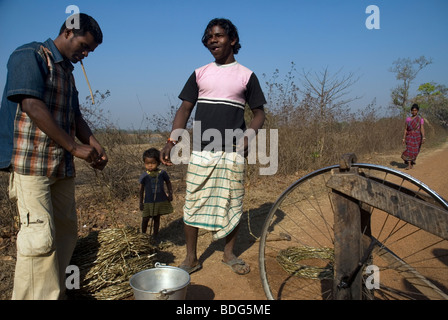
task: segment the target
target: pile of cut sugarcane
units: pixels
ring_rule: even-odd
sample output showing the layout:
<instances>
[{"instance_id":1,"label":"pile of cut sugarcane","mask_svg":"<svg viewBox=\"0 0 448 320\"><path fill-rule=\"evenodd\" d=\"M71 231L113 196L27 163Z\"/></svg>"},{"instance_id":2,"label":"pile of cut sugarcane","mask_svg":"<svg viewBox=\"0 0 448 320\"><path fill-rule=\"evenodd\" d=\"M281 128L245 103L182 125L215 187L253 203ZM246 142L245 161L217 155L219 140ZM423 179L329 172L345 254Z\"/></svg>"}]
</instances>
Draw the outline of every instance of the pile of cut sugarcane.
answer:
<instances>
[{"instance_id":1,"label":"pile of cut sugarcane","mask_svg":"<svg viewBox=\"0 0 448 320\"><path fill-rule=\"evenodd\" d=\"M277 261L285 271L292 275L299 277L317 280L329 279L333 279L333 273L334 251L332 248L318 248L306 246L301 247L290 247L280 251L277 257ZM311 263L305 264L305 261L315 262L317 263ZM318 266L324 264L326 266Z\"/></svg>"},{"instance_id":2,"label":"pile of cut sugarcane","mask_svg":"<svg viewBox=\"0 0 448 320\"><path fill-rule=\"evenodd\" d=\"M78 293L86 297L101 300L116 300L128 298L132 296L132 288L130 287L129 280L131 276L143 270L154 267L155 246L151 245L149 236L132 227L123 227L125 228L108 229L92 232L85 237L79 239L70 263L80 269L80 288Z\"/></svg>"}]
</instances>

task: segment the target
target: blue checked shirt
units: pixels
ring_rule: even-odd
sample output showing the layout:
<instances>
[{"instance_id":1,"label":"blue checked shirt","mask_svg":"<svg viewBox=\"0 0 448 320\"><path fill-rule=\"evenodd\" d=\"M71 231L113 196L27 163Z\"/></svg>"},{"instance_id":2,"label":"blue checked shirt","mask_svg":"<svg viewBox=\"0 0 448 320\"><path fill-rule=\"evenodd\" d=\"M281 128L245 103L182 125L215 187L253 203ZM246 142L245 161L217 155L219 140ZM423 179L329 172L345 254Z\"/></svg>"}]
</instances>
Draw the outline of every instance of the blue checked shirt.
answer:
<instances>
[{"instance_id":1,"label":"blue checked shirt","mask_svg":"<svg viewBox=\"0 0 448 320\"><path fill-rule=\"evenodd\" d=\"M75 175L73 156L67 151L57 144L38 128L22 110L19 97L24 95L29 96L42 100L47 106L57 124L67 132L70 136L75 137L75 117L80 115L78 94L72 72L73 66L70 61L63 58L52 40L48 39L45 43L33 42L19 47L12 53L8 62L8 75L2 99L0 113L0 168L9 168L23 175L33 175L53 177L69 177Z\"/></svg>"}]
</instances>

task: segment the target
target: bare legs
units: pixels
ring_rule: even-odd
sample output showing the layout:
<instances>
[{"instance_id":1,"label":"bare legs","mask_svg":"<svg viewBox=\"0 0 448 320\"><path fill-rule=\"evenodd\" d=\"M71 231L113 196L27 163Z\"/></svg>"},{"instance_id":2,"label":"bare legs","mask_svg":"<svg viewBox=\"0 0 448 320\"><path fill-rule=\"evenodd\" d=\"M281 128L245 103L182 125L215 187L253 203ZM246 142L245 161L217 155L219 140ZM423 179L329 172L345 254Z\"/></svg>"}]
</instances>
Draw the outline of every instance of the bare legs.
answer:
<instances>
[{"instance_id":1,"label":"bare legs","mask_svg":"<svg viewBox=\"0 0 448 320\"><path fill-rule=\"evenodd\" d=\"M184 225L185 236L186 240L187 255L182 265L189 266L187 267L192 267L198 264L197 253L197 246L198 228L186 225Z\"/></svg>"},{"instance_id":2,"label":"bare legs","mask_svg":"<svg viewBox=\"0 0 448 320\"><path fill-rule=\"evenodd\" d=\"M187 225L184 226L186 241L187 255L181 266L193 267L199 264L197 257L197 248L198 228ZM226 238L222 262L227 263L233 261L237 258L234 253L234 248L237 237L239 226L237 226ZM243 264L235 264L235 267L232 267L236 273L244 274L250 271L249 265Z\"/></svg>"},{"instance_id":3,"label":"bare legs","mask_svg":"<svg viewBox=\"0 0 448 320\"><path fill-rule=\"evenodd\" d=\"M149 217L143 217L142 219L141 230L142 228L142 233L146 233L149 222L149 221L152 217L153 221L153 230L150 230L155 238L158 234L159 229L160 225L160 216L158 215L159 216Z\"/></svg>"},{"instance_id":4,"label":"bare legs","mask_svg":"<svg viewBox=\"0 0 448 320\"><path fill-rule=\"evenodd\" d=\"M405 161L405 164L407 164L407 167L404 169L408 170L412 169L414 164L416 164L412 161Z\"/></svg>"}]
</instances>

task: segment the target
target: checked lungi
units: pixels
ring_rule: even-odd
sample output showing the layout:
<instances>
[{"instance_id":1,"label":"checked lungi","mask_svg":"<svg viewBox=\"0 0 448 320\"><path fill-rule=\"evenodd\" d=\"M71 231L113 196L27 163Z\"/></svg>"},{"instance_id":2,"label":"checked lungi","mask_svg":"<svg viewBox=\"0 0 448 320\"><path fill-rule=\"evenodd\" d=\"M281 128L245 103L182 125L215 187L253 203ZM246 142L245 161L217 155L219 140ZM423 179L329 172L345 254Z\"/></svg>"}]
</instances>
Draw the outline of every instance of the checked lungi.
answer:
<instances>
[{"instance_id":1,"label":"checked lungi","mask_svg":"<svg viewBox=\"0 0 448 320\"><path fill-rule=\"evenodd\" d=\"M215 240L223 238L230 234L239 223L243 212L244 182L245 170L244 157L236 152L231 152L193 151L189 162L186 181L186 198L184 208L184 222L188 225L213 231L213 237Z\"/></svg>"}]
</instances>

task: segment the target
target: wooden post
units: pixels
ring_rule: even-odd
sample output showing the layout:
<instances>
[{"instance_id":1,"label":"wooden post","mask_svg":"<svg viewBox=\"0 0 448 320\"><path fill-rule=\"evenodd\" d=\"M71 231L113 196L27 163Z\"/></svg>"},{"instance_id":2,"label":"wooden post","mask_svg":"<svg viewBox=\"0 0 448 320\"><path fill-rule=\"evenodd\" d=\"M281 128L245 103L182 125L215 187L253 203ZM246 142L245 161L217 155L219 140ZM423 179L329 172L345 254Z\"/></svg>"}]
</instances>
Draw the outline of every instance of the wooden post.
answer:
<instances>
[{"instance_id":1,"label":"wooden post","mask_svg":"<svg viewBox=\"0 0 448 320\"><path fill-rule=\"evenodd\" d=\"M334 208L334 226L335 242L334 246L335 256L335 277L333 287L334 300L342 300L353 299L358 300L362 298L362 285L361 272L358 273L351 285L347 286L346 285L349 278L357 268L361 259L362 251L361 217L360 208L356 200L337 191L333 190L331 197Z\"/></svg>"}]
</instances>

